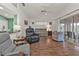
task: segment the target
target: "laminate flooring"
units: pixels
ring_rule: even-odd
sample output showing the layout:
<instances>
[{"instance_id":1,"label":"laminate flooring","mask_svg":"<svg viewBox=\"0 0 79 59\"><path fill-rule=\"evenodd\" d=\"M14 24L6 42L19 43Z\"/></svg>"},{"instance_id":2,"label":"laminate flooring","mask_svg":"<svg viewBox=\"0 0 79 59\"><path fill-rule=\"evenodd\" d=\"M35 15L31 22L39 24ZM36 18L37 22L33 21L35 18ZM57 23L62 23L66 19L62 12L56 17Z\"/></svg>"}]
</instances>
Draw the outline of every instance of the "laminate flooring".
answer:
<instances>
[{"instance_id":1,"label":"laminate flooring","mask_svg":"<svg viewBox=\"0 0 79 59\"><path fill-rule=\"evenodd\" d=\"M68 42L57 42L52 39L53 38L47 37L40 37L40 41L36 43L31 44L31 56L79 56L79 47L74 45L75 44L72 44Z\"/></svg>"}]
</instances>

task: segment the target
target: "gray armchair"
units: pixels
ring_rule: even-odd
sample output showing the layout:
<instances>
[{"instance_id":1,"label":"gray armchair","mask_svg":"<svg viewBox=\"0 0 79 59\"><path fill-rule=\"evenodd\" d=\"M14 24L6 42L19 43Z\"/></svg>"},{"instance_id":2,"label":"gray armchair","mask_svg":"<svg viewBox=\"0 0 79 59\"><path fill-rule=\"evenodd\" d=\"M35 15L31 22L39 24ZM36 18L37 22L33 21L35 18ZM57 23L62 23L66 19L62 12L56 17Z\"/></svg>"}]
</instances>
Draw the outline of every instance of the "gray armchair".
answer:
<instances>
[{"instance_id":1,"label":"gray armchair","mask_svg":"<svg viewBox=\"0 0 79 59\"><path fill-rule=\"evenodd\" d=\"M29 44L25 44L23 45L17 46L14 44L12 42L10 38L9 33L5 32L6 33L0 33L0 57L2 55L7 56L11 56L16 55L17 57L17 53L21 51L25 54L28 55L30 55L30 48Z\"/></svg>"}]
</instances>

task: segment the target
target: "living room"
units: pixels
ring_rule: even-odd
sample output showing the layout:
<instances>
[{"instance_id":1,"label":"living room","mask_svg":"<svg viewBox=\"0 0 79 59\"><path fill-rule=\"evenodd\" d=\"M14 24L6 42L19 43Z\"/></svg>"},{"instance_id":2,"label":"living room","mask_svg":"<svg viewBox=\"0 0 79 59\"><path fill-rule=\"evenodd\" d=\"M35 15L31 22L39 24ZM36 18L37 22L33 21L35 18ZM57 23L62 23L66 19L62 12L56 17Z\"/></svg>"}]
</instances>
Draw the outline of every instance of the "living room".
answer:
<instances>
[{"instance_id":1,"label":"living room","mask_svg":"<svg viewBox=\"0 0 79 59\"><path fill-rule=\"evenodd\" d=\"M78 21L79 17L78 18L79 14L79 6L78 8L79 4L78 3L74 4L76 3L68 4L70 3L0 3L0 56L74 56L74 55L78 56L79 54L78 45L79 47L78 40L79 42L78 37L78 23L79 25ZM75 38L74 36L75 34Z\"/></svg>"}]
</instances>

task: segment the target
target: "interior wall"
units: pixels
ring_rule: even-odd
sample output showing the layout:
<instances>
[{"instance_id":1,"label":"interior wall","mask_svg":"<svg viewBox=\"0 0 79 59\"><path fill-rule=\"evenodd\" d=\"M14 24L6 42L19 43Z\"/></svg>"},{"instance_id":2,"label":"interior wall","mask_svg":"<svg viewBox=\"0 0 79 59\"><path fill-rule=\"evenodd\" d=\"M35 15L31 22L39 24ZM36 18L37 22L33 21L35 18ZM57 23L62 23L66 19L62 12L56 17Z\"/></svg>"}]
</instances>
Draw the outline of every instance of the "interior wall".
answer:
<instances>
[{"instance_id":1,"label":"interior wall","mask_svg":"<svg viewBox=\"0 0 79 59\"><path fill-rule=\"evenodd\" d=\"M46 28L46 27L48 23L49 22L44 21L46 22L41 21L29 20L29 24L28 25L34 28ZM34 24L31 23L35 22L34 23ZM38 22L39 24L37 24ZM43 23L44 24L42 24L42 23ZM45 23L46 23L46 24L45 25ZM40 24L40 23L41 23L41 24Z\"/></svg>"},{"instance_id":2,"label":"interior wall","mask_svg":"<svg viewBox=\"0 0 79 59\"><path fill-rule=\"evenodd\" d=\"M3 31L13 32L13 24L14 20L13 22L14 19L12 18L8 18L4 16L0 15L0 30ZM3 28L4 26L4 30Z\"/></svg>"},{"instance_id":3,"label":"interior wall","mask_svg":"<svg viewBox=\"0 0 79 59\"><path fill-rule=\"evenodd\" d=\"M49 21L50 20L44 20L46 21L39 19L41 20L29 20L28 18L28 26L26 27L30 26L34 28L37 28L46 29L48 24L50 23L48 22L52 22L51 28L52 26L52 31L56 31L55 30L57 26L57 23L54 23L57 21L53 20ZM41 25L43 24L37 24L38 22L43 23L45 24ZM31 23L34 22L34 24Z\"/></svg>"},{"instance_id":4,"label":"interior wall","mask_svg":"<svg viewBox=\"0 0 79 59\"><path fill-rule=\"evenodd\" d=\"M28 25L24 25L24 19L26 19L26 17L22 14L18 17L20 17L20 24L23 25L21 26L26 29L29 25L35 28L39 27L40 28L45 28L45 26L37 26L39 25L32 24L32 19L28 19L27 17ZM70 4L66 7L65 11L64 9L60 15L59 13L59 17L60 17L64 18L62 16L67 14L73 11L74 10L79 9L79 4L75 3L77 4ZM60 31L60 26L59 28L60 24L59 22L61 22L59 20L61 19L56 19L58 20L51 20L52 24L52 31ZM35 23L39 21L33 20ZM43 19L40 19L40 21L43 21ZM49 22L49 18L48 20L45 21L48 22ZM64 17L66 17L65 15ZM23 11L22 10L22 12L23 12ZM23 26L24 26L25 27L23 27Z\"/></svg>"},{"instance_id":5,"label":"interior wall","mask_svg":"<svg viewBox=\"0 0 79 59\"><path fill-rule=\"evenodd\" d=\"M14 18L10 18L6 19L8 20L8 30L9 32L13 32L13 28L14 24L13 25L14 21Z\"/></svg>"},{"instance_id":6,"label":"interior wall","mask_svg":"<svg viewBox=\"0 0 79 59\"><path fill-rule=\"evenodd\" d=\"M8 22L5 18L1 17L0 18L0 31L6 31L8 30ZM3 30L3 26L5 26L5 29Z\"/></svg>"},{"instance_id":7,"label":"interior wall","mask_svg":"<svg viewBox=\"0 0 79 59\"><path fill-rule=\"evenodd\" d=\"M78 9L79 9L79 3L73 3L68 5L65 10L63 10L63 12L60 15L59 17L61 17L59 19L56 20L62 20L62 19L65 19L76 14L79 14L79 10ZM57 27L59 27L60 24L58 23L58 26ZM58 28L58 31L60 28ZM72 11L74 11L73 13ZM72 12L72 13L71 13ZM69 19L68 19L69 20Z\"/></svg>"},{"instance_id":8,"label":"interior wall","mask_svg":"<svg viewBox=\"0 0 79 59\"><path fill-rule=\"evenodd\" d=\"M24 15L23 10L22 12L21 8L19 4L18 5L17 11L18 9L17 16L17 25L20 25L21 26L21 30L20 35L22 36L26 36L26 32L25 31L27 27L28 26L24 24L24 20L27 20L26 15Z\"/></svg>"}]
</instances>

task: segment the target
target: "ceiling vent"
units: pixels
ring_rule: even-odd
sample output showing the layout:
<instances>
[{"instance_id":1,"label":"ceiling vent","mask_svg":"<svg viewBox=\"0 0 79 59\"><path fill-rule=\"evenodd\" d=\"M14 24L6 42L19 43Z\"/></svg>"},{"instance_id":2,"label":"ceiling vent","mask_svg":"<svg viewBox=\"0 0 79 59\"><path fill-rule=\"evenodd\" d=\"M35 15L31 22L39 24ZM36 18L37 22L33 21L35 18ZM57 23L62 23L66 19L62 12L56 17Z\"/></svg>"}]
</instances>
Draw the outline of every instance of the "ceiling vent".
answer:
<instances>
[{"instance_id":1,"label":"ceiling vent","mask_svg":"<svg viewBox=\"0 0 79 59\"><path fill-rule=\"evenodd\" d=\"M48 12L45 10L41 10L41 12Z\"/></svg>"},{"instance_id":2,"label":"ceiling vent","mask_svg":"<svg viewBox=\"0 0 79 59\"><path fill-rule=\"evenodd\" d=\"M21 5L25 7L25 3L21 3L23 4Z\"/></svg>"}]
</instances>

